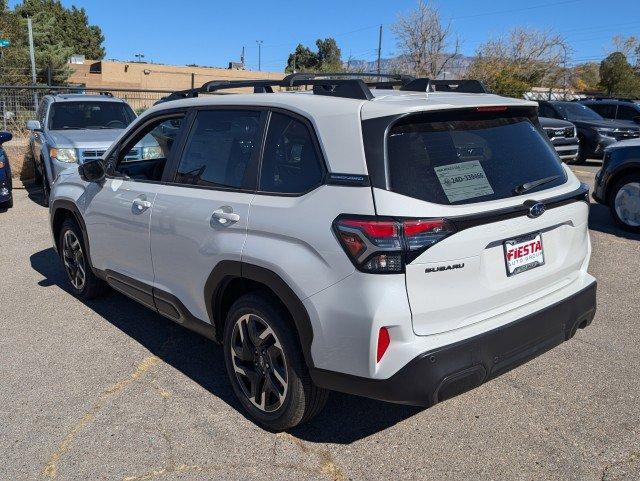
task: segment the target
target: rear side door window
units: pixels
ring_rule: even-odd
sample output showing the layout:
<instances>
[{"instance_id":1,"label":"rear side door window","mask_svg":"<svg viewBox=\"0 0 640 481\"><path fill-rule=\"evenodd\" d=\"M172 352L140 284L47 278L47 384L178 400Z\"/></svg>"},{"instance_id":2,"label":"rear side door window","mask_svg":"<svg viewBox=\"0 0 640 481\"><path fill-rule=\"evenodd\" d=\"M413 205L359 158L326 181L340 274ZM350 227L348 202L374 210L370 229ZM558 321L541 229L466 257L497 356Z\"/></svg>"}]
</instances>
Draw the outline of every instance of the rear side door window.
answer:
<instances>
[{"instance_id":1,"label":"rear side door window","mask_svg":"<svg viewBox=\"0 0 640 481\"><path fill-rule=\"evenodd\" d=\"M259 190L263 192L299 195L310 191L322 183L324 178L324 168L316 142L308 126L301 120L279 112L272 112L270 119L262 162L260 176Z\"/></svg>"},{"instance_id":2,"label":"rear side door window","mask_svg":"<svg viewBox=\"0 0 640 481\"><path fill-rule=\"evenodd\" d=\"M632 107L624 105L620 105L618 108L618 119L623 120L632 120L637 117L640 117L640 109L635 109Z\"/></svg>"},{"instance_id":3,"label":"rear side door window","mask_svg":"<svg viewBox=\"0 0 640 481\"><path fill-rule=\"evenodd\" d=\"M616 104L590 104L587 106L605 118L612 119L616 118Z\"/></svg>"},{"instance_id":4,"label":"rear side door window","mask_svg":"<svg viewBox=\"0 0 640 481\"><path fill-rule=\"evenodd\" d=\"M250 190L255 187L256 171L250 167L256 164L259 153L263 130L262 121L263 112L251 110L209 110L198 112L186 142L186 146L176 172L174 183L219 188Z\"/></svg>"}]
</instances>

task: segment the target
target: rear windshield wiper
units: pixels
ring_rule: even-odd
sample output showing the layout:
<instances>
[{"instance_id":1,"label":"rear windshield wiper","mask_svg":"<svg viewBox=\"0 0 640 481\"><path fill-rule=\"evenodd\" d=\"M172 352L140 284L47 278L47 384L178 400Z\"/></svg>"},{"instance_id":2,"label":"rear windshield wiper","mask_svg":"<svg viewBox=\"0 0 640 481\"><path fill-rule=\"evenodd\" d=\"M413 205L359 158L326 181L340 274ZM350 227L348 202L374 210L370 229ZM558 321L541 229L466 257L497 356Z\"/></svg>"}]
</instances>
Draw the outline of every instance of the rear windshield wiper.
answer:
<instances>
[{"instance_id":1,"label":"rear windshield wiper","mask_svg":"<svg viewBox=\"0 0 640 481\"><path fill-rule=\"evenodd\" d=\"M517 186L514 190L514 194L522 194L534 189L545 184L552 182L557 179L561 177L560 175L556 175L544 178L533 181L527 182Z\"/></svg>"}]
</instances>

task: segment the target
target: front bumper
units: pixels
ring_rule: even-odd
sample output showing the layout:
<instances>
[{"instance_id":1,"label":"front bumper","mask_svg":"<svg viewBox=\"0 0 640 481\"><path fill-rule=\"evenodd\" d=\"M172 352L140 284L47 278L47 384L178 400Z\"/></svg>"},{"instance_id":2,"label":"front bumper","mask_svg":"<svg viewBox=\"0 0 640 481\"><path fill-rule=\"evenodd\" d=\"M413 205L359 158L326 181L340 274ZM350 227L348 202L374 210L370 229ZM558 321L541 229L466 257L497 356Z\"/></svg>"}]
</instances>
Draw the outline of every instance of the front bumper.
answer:
<instances>
[{"instance_id":1,"label":"front bumper","mask_svg":"<svg viewBox=\"0 0 640 481\"><path fill-rule=\"evenodd\" d=\"M596 281L588 287L557 303L513 322L471 338L421 354L388 379L376 380L317 369L312 370L312 378L317 385L329 389L386 401L427 407L472 389L540 355L572 337L578 328L584 328L592 322L596 309Z\"/></svg>"}]
</instances>

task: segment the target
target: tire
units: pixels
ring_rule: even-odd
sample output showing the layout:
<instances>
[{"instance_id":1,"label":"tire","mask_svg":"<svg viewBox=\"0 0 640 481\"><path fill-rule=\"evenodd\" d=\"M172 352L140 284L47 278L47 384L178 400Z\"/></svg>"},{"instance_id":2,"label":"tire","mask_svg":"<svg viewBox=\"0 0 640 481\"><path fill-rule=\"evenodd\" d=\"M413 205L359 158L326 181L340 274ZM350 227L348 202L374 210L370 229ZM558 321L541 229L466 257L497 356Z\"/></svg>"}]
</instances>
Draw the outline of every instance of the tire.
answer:
<instances>
[{"instance_id":1,"label":"tire","mask_svg":"<svg viewBox=\"0 0 640 481\"><path fill-rule=\"evenodd\" d=\"M289 320L289 315L277 304L261 293L250 293L239 298L232 306L226 319L223 341L226 369L235 394L252 420L269 431L283 431L308 421L317 415L325 405L329 392L314 385L310 377L296 333ZM264 395L254 395L264 391Z\"/></svg>"},{"instance_id":2,"label":"tire","mask_svg":"<svg viewBox=\"0 0 640 481\"><path fill-rule=\"evenodd\" d=\"M609 199L610 210L615 222L621 227L629 232L640 233L640 173L636 173L624 177L616 182L613 187Z\"/></svg>"},{"instance_id":3,"label":"tire","mask_svg":"<svg viewBox=\"0 0 640 481\"><path fill-rule=\"evenodd\" d=\"M0 208L1 207L8 209L13 207L13 199L11 196L10 200L2 204L0 204Z\"/></svg>"},{"instance_id":4,"label":"tire","mask_svg":"<svg viewBox=\"0 0 640 481\"><path fill-rule=\"evenodd\" d=\"M67 218L63 223L60 230L58 240L59 252L68 283L73 293L78 297L85 300L93 299L102 295L106 289L106 285L104 281L95 276L91 268L85 249L82 233L76 222L72 218Z\"/></svg>"},{"instance_id":5,"label":"tire","mask_svg":"<svg viewBox=\"0 0 640 481\"><path fill-rule=\"evenodd\" d=\"M581 165L585 164L588 156L586 151L585 140L583 137L579 136L579 142L578 155L576 159L572 161L565 162L570 165Z\"/></svg>"}]
</instances>

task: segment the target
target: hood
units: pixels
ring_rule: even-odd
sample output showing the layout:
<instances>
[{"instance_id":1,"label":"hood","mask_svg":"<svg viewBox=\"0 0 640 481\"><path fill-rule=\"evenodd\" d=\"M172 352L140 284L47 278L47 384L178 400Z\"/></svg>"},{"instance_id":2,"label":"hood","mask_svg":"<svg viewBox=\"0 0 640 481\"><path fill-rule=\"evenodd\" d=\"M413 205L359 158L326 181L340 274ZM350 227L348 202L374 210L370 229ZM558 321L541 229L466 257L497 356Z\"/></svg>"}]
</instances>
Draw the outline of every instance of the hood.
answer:
<instances>
[{"instance_id":1,"label":"hood","mask_svg":"<svg viewBox=\"0 0 640 481\"><path fill-rule=\"evenodd\" d=\"M634 147L635 148L640 147L640 138L637 138L633 139L629 139L620 141L613 144L612 144L605 149L607 150L612 150L622 148L630 148Z\"/></svg>"},{"instance_id":2,"label":"hood","mask_svg":"<svg viewBox=\"0 0 640 481\"><path fill-rule=\"evenodd\" d=\"M583 120L572 120L571 122L578 126L582 127L601 128L617 128L631 130L640 130L639 126L631 122L622 121L611 119L604 119L600 120L591 120L587 121Z\"/></svg>"},{"instance_id":3,"label":"hood","mask_svg":"<svg viewBox=\"0 0 640 481\"><path fill-rule=\"evenodd\" d=\"M78 148L82 149L89 148L106 150L114 141L122 133L123 129L103 129L99 130L65 130L49 131L48 134L53 140L56 147L61 147Z\"/></svg>"},{"instance_id":4,"label":"hood","mask_svg":"<svg viewBox=\"0 0 640 481\"><path fill-rule=\"evenodd\" d=\"M573 123L563 120L544 117L539 117L540 124L544 128L558 128L573 127Z\"/></svg>"}]
</instances>

